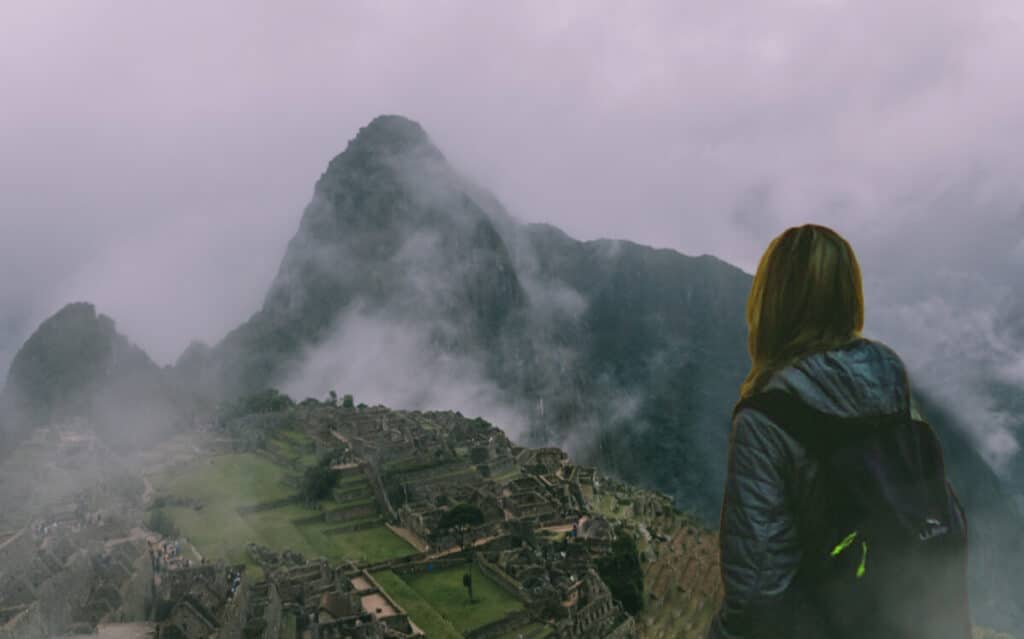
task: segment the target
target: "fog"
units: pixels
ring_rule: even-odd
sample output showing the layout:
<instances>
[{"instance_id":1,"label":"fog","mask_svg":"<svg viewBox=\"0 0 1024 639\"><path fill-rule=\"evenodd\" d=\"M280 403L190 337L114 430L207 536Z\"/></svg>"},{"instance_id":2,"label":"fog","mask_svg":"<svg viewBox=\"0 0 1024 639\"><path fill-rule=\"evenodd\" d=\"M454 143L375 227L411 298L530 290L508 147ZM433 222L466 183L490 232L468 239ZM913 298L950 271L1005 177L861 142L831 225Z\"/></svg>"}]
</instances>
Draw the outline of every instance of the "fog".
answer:
<instances>
[{"instance_id":1,"label":"fog","mask_svg":"<svg viewBox=\"0 0 1024 639\"><path fill-rule=\"evenodd\" d=\"M694 254L712 253L751 272L768 241L788 225L810 221L832 225L851 239L864 265L870 334L887 340L905 356L916 379L954 401L997 466L1017 446L1011 421L976 384L990 376L1019 383L1024 360L1018 315L1006 300L1024 270L1023 151L1016 138L1024 119L1024 39L1020 38L1024 9L1014 2L788 0L772 3L734 0L710 4L693 2L423 3L388 6L375 2L281 4L181 3L161 7L109 2L7 3L0 10L0 79L5 93L0 118L0 367L38 323L70 300L90 300L161 364L171 363L194 337L213 343L258 308L321 171L358 129L378 113L400 113L420 121L456 167L492 191L520 220L552 222L579 239L623 238Z\"/></svg>"}]
</instances>

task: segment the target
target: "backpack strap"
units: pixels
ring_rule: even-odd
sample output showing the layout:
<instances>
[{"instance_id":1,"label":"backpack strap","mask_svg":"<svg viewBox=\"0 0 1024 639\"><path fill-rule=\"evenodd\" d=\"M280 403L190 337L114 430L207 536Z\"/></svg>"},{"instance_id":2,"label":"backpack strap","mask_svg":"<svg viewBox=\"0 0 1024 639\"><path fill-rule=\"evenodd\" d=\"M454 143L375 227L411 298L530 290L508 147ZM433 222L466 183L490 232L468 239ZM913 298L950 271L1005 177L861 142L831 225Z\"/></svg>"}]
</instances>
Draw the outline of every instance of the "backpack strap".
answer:
<instances>
[{"instance_id":1,"label":"backpack strap","mask_svg":"<svg viewBox=\"0 0 1024 639\"><path fill-rule=\"evenodd\" d=\"M734 406L733 419L742 409L751 409L761 413L811 452L819 455L872 434L878 429L909 423L911 417L909 404L905 409L892 414L874 416L842 417L821 411L811 406L795 395L779 388L760 392L742 399Z\"/></svg>"}]
</instances>

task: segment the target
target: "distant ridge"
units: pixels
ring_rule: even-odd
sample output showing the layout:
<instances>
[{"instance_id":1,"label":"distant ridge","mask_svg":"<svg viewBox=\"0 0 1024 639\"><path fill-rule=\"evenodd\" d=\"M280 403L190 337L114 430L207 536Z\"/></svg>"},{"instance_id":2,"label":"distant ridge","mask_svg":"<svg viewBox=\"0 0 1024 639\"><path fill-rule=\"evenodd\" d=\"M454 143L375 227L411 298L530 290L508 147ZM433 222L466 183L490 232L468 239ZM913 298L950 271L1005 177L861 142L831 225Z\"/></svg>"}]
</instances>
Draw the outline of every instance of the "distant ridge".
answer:
<instances>
[{"instance_id":1,"label":"distant ridge","mask_svg":"<svg viewBox=\"0 0 1024 639\"><path fill-rule=\"evenodd\" d=\"M0 395L0 411L4 425L3 438L7 451L37 426L82 418L98 423L100 432L117 433L117 437L110 437L112 443L122 445L140 444L162 434L165 429L181 419L187 399L171 385L166 375L143 351L117 332L113 319L98 313L91 303L74 303L66 306L44 322L19 350L12 362L5 387Z\"/></svg>"}]
</instances>

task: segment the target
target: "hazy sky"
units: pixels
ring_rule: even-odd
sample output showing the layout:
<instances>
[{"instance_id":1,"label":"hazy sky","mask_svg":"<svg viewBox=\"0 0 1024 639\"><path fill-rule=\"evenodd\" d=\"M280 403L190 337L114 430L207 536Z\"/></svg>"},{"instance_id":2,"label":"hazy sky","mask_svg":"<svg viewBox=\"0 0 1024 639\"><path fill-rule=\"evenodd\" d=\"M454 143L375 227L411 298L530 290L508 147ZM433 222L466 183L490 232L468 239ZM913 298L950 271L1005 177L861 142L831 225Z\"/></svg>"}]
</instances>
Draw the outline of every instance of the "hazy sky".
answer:
<instances>
[{"instance_id":1,"label":"hazy sky","mask_svg":"<svg viewBox=\"0 0 1024 639\"><path fill-rule=\"evenodd\" d=\"M522 220L552 222L578 238L619 237L696 254L713 253L750 271L768 240L788 225L808 221L830 224L850 237L863 260L870 313L881 331L923 354L980 331L997 316L1004 286L1024 273L1024 144L1024 6L1016 0L751 0L557 3L545 2L8 2L0 12L0 367L35 324L70 300L92 300L162 364L172 362L193 336L214 342L257 308L325 163L375 114L400 113L420 121L455 165L490 189ZM1002 348L1012 371L1018 353L995 334L978 338L994 353Z\"/></svg>"}]
</instances>

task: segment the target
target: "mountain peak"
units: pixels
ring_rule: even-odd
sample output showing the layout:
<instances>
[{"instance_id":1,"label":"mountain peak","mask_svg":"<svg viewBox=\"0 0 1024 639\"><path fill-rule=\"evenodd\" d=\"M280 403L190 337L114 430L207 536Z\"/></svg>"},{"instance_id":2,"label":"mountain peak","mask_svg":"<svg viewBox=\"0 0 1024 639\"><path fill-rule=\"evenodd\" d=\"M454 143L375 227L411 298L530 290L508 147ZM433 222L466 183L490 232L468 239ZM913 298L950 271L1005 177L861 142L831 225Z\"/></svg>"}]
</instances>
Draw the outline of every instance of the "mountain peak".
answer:
<instances>
[{"instance_id":1,"label":"mountain peak","mask_svg":"<svg viewBox=\"0 0 1024 639\"><path fill-rule=\"evenodd\" d=\"M404 173L412 166L415 173L421 171L426 167L446 166L445 157L433 143L421 125L414 121L399 115L381 115L362 127L354 138L350 140L345 150L330 161L325 172L317 182L316 189L321 195L330 197L345 189L342 184L354 177L357 182L365 181L367 177L377 175L393 176L395 172Z\"/></svg>"},{"instance_id":2,"label":"mountain peak","mask_svg":"<svg viewBox=\"0 0 1024 639\"><path fill-rule=\"evenodd\" d=\"M419 123L399 115L380 115L359 130L356 136L349 144L348 151L393 155L423 151L441 157L440 151L436 148L423 128Z\"/></svg>"},{"instance_id":3,"label":"mountain peak","mask_svg":"<svg viewBox=\"0 0 1024 639\"><path fill-rule=\"evenodd\" d=\"M4 419L6 432L0 434L6 443L17 441L34 427L74 417L94 419L106 425L135 423L153 413L155 404L146 405L146 401L164 398L158 367L145 353L117 331L114 320L98 312L94 305L83 301L67 305L43 322L17 353L12 362L5 387L0 395L0 411ZM141 415L133 412L128 419L124 408L132 404L143 406Z\"/></svg>"}]
</instances>

